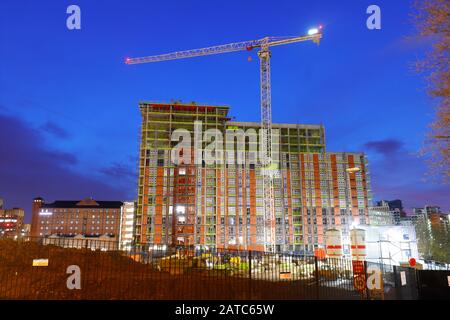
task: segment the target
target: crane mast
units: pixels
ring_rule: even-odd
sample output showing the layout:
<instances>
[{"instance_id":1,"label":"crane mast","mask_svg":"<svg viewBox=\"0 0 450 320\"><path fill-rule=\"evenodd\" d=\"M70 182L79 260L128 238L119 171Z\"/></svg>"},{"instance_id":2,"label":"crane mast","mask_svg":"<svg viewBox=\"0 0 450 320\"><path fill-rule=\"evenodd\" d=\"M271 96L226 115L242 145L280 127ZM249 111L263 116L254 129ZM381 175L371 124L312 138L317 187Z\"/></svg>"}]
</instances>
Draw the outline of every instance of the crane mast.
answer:
<instances>
[{"instance_id":1,"label":"crane mast","mask_svg":"<svg viewBox=\"0 0 450 320\"><path fill-rule=\"evenodd\" d=\"M276 225L274 193L274 168L277 168L278 162L275 163L271 157L273 149L271 94L270 67L271 52L269 48L273 46L283 45L297 42L310 41L319 44L322 34L320 29L311 29L308 35L304 36L282 37L266 37L261 39L241 42L190 50L176 52L159 55L135 58L126 58L125 64L138 64L173 60L247 50L251 50L254 48L260 48L258 55L260 62L260 83L261 105L261 127L262 131L260 145L260 153L265 159L265 163L262 164L264 219L264 239L265 251L271 252L275 252L276 246Z\"/></svg>"},{"instance_id":2,"label":"crane mast","mask_svg":"<svg viewBox=\"0 0 450 320\"><path fill-rule=\"evenodd\" d=\"M262 140L260 143L260 148L262 148L263 157L268 161L265 163L266 168L270 168L273 163L272 154L272 124L271 101L270 62L271 53L267 43L263 43L258 54L260 61L260 73L261 107L261 118ZM272 172L263 168L262 174L263 182L264 225L264 237L265 251L274 252L276 242L275 235L275 215L274 192L274 178ZM268 38L265 39L268 43Z\"/></svg>"}]
</instances>

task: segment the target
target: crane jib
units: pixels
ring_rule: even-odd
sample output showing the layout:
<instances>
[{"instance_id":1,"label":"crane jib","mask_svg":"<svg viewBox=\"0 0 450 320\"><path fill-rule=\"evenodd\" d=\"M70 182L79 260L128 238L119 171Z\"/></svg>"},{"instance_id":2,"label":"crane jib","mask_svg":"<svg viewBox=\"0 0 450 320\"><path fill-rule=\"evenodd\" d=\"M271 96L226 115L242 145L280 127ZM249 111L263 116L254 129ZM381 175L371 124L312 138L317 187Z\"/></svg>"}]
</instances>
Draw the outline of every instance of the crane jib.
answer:
<instances>
[{"instance_id":1,"label":"crane jib","mask_svg":"<svg viewBox=\"0 0 450 320\"><path fill-rule=\"evenodd\" d=\"M323 34L319 33L311 36L278 37L268 37L257 40L233 43L197 49L174 52L158 55L134 58L126 58L125 63L128 64L135 64L156 62L174 60L194 57L211 55L232 52L250 50L257 48L275 46L311 40L317 42L319 41Z\"/></svg>"}]
</instances>

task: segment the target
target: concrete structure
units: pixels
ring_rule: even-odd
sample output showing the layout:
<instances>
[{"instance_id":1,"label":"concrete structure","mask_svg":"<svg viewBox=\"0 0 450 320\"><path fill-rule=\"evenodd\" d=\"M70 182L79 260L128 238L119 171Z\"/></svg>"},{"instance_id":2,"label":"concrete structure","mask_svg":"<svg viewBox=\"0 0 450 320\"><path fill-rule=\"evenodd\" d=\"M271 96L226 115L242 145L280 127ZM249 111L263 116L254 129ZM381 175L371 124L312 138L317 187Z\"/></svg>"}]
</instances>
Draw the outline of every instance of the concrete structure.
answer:
<instances>
[{"instance_id":1,"label":"concrete structure","mask_svg":"<svg viewBox=\"0 0 450 320\"><path fill-rule=\"evenodd\" d=\"M20 236L22 232L24 219L24 210L20 208L14 208L10 209L0 209L0 237L3 236L13 237Z\"/></svg>"},{"instance_id":2,"label":"concrete structure","mask_svg":"<svg viewBox=\"0 0 450 320\"><path fill-rule=\"evenodd\" d=\"M399 265L402 263L407 263L411 257L417 260L420 258L418 251L417 241L414 226L410 225L392 225L390 226L362 226L359 228L366 230L366 260L368 261L382 263L388 265Z\"/></svg>"},{"instance_id":3,"label":"concrete structure","mask_svg":"<svg viewBox=\"0 0 450 320\"><path fill-rule=\"evenodd\" d=\"M43 237L48 237L73 238L77 236L88 238L93 238L108 237L112 240L118 242L121 220L121 215L123 203L119 201L97 201L91 198L87 198L80 201L57 201L46 204L42 198L33 199L32 236Z\"/></svg>"},{"instance_id":4,"label":"concrete structure","mask_svg":"<svg viewBox=\"0 0 450 320\"><path fill-rule=\"evenodd\" d=\"M124 202L122 210L121 224L120 229L120 239L119 237L120 248L123 250L129 250L133 243L133 232L134 224L135 210L136 202Z\"/></svg>"},{"instance_id":5,"label":"concrete structure","mask_svg":"<svg viewBox=\"0 0 450 320\"><path fill-rule=\"evenodd\" d=\"M253 159L252 147L259 144L248 136L237 145L245 146L244 158L246 163L216 163L196 162L174 165L171 152L180 140L171 141L173 130L185 129L192 134L192 143L178 154L195 159L195 147L194 121L201 121L202 133L209 129L216 129L225 136L233 131L260 130L260 123L231 122L228 116L228 107L173 103L140 103L142 118L138 199L135 226L135 240L137 244L189 245L250 250L265 250L265 236L262 181L263 167ZM279 129L280 137L276 142L280 152L279 165L274 183L276 221L272 227L276 237L276 251L310 252L325 245L324 234L327 229L342 226L343 238L348 238L350 226L368 223L368 205L371 201L370 182L365 155L358 153L326 153L324 127L315 125L273 124L273 129ZM358 167L360 171L350 174L346 169ZM208 144L200 141L200 150Z\"/></svg>"}]
</instances>

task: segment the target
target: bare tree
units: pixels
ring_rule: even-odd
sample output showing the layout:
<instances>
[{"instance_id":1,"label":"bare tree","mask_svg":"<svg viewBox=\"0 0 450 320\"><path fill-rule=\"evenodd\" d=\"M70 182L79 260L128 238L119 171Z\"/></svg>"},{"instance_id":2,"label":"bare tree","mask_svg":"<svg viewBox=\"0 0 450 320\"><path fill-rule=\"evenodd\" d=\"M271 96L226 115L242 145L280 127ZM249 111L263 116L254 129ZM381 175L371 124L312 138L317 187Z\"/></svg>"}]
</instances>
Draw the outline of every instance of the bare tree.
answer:
<instances>
[{"instance_id":1,"label":"bare tree","mask_svg":"<svg viewBox=\"0 0 450 320\"><path fill-rule=\"evenodd\" d=\"M447 0L416 0L414 7L414 19L420 36L431 37L433 41L432 50L427 54L425 59L421 61L417 64L418 70L426 74L429 85L429 94L437 100L435 117L430 126L430 131L427 137L426 144L424 151L429 157L429 163L431 166L432 172L442 177L444 183L448 183L450 176L450 131L449 127L450 121L450 73L449 69L450 63L450 2Z\"/></svg>"}]
</instances>

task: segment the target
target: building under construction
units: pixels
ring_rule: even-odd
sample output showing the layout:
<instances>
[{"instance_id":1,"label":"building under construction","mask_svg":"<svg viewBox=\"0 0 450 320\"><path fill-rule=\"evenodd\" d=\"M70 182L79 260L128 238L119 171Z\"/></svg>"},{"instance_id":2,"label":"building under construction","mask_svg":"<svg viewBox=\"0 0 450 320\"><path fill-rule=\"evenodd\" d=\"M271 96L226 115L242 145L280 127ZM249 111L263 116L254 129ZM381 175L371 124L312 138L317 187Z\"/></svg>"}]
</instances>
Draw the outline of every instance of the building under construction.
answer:
<instances>
[{"instance_id":1,"label":"building under construction","mask_svg":"<svg viewBox=\"0 0 450 320\"><path fill-rule=\"evenodd\" d=\"M228 115L229 107L178 103L151 103L144 102L139 104L142 118L137 210L135 222L135 243L142 245L191 245L204 247L252 250L266 250L267 246L264 226L263 183L264 166L251 161L252 139L244 139L244 163L216 163L194 162L173 164L173 149L180 141L172 141L172 133L178 129L185 129L194 136L195 122L201 122L202 131L216 129L224 134L231 130L260 129L261 123L231 121ZM275 219L272 227L275 234L276 250L306 253L324 245L324 233L328 229L337 227L342 230L345 239L351 226L368 223L368 207L371 202L370 183L365 155L360 153L332 153L326 152L324 127L319 125L273 124L272 129L280 129L277 143L279 151L278 173L274 178L274 195ZM182 150L192 156L195 142L192 138L192 149ZM201 141L201 148L205 148L205 142Z\"/></svg>"}]
</instances>

